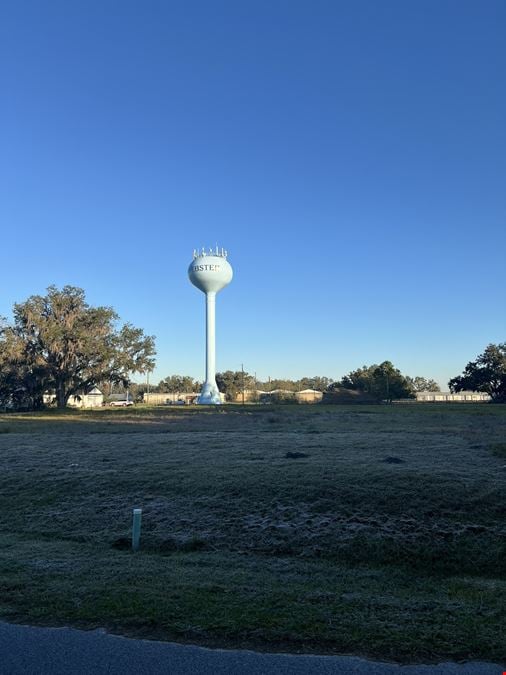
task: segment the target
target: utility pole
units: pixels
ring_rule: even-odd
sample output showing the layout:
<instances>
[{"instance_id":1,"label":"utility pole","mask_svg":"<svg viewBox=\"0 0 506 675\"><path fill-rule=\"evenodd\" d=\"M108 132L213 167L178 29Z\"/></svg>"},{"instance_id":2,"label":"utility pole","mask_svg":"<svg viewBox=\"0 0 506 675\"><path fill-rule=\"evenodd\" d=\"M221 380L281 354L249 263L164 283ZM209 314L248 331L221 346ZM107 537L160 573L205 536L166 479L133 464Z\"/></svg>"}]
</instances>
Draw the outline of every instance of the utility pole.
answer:
<instances>
[{"instance_id":1,"label":"utility pole","mask_svg":"<svg viewBox=\"0 0 506 675\"><path fill-rule=\"evenodd\" d=\"M241 366L241 371L242 389L242 405L246 404L245 403L244 381L244 367L242 363Z\"/></svg>"}]
</instances>

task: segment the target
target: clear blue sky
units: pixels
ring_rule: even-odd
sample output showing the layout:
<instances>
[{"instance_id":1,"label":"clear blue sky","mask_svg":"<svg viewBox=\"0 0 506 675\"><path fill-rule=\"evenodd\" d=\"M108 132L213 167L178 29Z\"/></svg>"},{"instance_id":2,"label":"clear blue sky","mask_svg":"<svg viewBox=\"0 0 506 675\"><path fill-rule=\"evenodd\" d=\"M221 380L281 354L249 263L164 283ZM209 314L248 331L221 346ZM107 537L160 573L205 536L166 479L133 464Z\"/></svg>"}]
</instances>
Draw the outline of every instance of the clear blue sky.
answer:
<instances>
[{"instance_id":1,"label":"clear blue sky","mask_svg":"<svg viewBox=\"0 0 506 675\"><path fill-rule=\"evenodd\" d=\"M229 249L235 281L218 297L218 368L255 370L259 378L323 374L336 378L361 365L389 359L405 373L436 378L443 385L490 342L506 340L505 292L506 288L506 3L502 0L353 1L275 0L192 2L106 0L40 1L8 0L0 6L0 225L1 231L0 314L10 316L12 304L53 284L83 286L91 303L112 305L124 319L157 336L158 364L153 380L175 372L204 376L204 299L185 276L193 248L218 244Z\"/></svg>"}]
</instances>

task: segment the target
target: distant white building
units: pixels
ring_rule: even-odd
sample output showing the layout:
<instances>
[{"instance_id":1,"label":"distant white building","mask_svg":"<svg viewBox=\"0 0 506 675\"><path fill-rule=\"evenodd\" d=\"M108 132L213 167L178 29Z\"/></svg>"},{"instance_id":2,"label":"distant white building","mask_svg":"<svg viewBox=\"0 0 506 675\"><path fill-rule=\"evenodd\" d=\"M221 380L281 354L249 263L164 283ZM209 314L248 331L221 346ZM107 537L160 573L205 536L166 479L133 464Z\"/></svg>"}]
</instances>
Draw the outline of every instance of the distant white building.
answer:
<instances>
[{"instance_id":1,"label":"distant white building","mask_svg":"<svg viewBox=\"0 0 506 675\"><path fill-rule=\"evenodd\" d=\"M86 393L78 393L69 397L68 406L79 408L86 408L101 407L103 404L104 397L101 391L96 387L94 387ZM50 405L56 402L56 394L46 393L43 396L43 401L45 405Z\"/></svg>"},{"instance_id":2,"label":"distant white building","mask_svg":"<svg viewBox=\"0 0 506 675\"><path fill-rule=\"evenodd\" d=\"M456 393L448 392L437 392L424 391L416 393L416 400L420 402L486 402L491 400L491 397L486 393L470 391L464 391Z\"/></svg>"},{"instance_id":3,"label":"distant white building","mask_svg":"<svg viewBox=\"0 0 506 675\"><path fill-rule=\"evenodd\" d=\"M153 393L143 393L143 402L150 405L170 405L180 403L189 404L196 403L199 393L195 392L161 393L160 393L155 392ZM224 403L224 395L221 393L222 401Z\"/></svg>"},{"instance_id":4,"label":"distant white building","mask_svg":"<svg viewBox=\"0 0 506 675\"><path fill-rule=\"evenodd\" d=\"M298 401L302 403L313 403L320 402L323 397L323 392L318 390L310 389L306 389L299 391L295 394Z\"/></svg>"}]
</instances>

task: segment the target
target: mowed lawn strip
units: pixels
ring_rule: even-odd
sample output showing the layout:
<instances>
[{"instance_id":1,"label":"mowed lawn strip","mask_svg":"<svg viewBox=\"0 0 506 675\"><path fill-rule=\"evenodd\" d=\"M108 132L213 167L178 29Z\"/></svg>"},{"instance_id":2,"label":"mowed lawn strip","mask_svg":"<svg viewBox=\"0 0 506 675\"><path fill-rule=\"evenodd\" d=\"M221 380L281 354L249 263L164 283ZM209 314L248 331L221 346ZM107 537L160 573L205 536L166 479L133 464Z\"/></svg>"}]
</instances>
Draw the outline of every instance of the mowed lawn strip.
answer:
<instances>
[{"instance_id":1,"label":"mowed lawn strip","mask_svg":"<svg viewBox=\"0 0 506 675\"><path fill-rule=\"evenodd\" d=\"M506 407L464 404L451 406L345 406L225 407L218 410L146 408L0 416L0 533L0 613L5 619L85 626L104 626L123 633L216 645L359 654L403 660L481 658L500 661L506 659L506 552L505 509L506 467L498 449L506 437ZM128 550L131 509L143 507L142 551L134 555Z\"/></svg>"}]
</instances>

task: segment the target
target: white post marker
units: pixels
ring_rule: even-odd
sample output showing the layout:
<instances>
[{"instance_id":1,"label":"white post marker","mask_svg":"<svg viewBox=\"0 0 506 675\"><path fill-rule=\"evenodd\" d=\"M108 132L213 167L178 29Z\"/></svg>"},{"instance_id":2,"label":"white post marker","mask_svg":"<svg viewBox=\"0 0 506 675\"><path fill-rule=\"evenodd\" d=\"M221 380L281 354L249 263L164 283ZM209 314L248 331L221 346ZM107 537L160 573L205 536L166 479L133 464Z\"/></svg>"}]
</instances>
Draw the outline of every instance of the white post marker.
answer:
<instances>
[{"instance_id":1,"label":"white post marker","mask_svg":"<svg viewBox=\"0 0 506 675\"><path fill-rule=\"evenodd\" d=\"M132 550L135 551L139 550L140 543L141 525L142 509L136 507L133 511L132 536Z\"/></svg>"}]
</instances>

